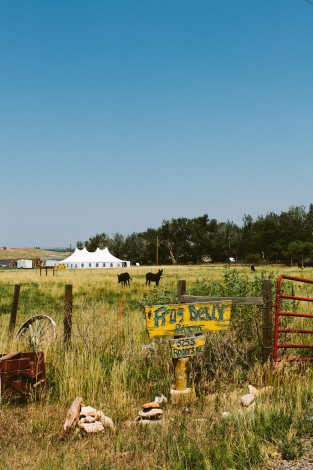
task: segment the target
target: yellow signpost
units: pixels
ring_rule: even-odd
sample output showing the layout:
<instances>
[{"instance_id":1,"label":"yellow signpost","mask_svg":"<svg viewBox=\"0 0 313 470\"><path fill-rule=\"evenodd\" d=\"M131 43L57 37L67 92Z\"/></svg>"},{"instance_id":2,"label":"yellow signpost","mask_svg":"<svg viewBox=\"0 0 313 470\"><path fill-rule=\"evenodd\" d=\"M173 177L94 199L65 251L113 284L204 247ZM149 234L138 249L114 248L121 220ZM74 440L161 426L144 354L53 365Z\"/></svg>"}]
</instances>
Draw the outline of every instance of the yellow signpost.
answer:
<instances>
[{"instance_id":1,"label":"yellow signpost","mask_svg":"<svg viewBox=\"0 0 313 470\"><path fill-rule=\"evenodd\" d=\"M170 340L174 367L175 381L175 389L171 390L172 398L184 397L189 396L191 391L187 386L186 367L190 357L200 354L204 351L205 339L203 333L228 330L230 326L230 322L232 301L228 300L214 301L208 303L180 304L162 305L145 307L146 322L148 333L151 338L159 336L174 336L175 338Z\"/></svg>"}]
</instances>

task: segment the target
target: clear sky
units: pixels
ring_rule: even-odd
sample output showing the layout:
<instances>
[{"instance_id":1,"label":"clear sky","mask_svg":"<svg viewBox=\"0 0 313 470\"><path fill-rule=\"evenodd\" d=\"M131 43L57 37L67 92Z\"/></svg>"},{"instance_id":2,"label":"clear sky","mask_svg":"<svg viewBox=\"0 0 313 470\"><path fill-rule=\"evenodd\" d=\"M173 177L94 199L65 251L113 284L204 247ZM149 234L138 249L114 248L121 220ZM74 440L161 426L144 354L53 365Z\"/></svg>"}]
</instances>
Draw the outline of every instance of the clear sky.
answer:
<instances>
[{"instance_id":1,"label":"clear sky","mask_svg":"<svg viewBox=\"0 0 313 470\"><path fill-rule=\"evenodd\" d=\"M243 214L251 214L253 218L272 212L279 213L294 205L308 206L312 203L313 155L313 1L299 0L0 0L0 244L10 247L68 246L101 232L129 234L160 226L163 219L197 217L206 213L219 221L231 220L241 226Z\"/></svg>"}]
</instances>

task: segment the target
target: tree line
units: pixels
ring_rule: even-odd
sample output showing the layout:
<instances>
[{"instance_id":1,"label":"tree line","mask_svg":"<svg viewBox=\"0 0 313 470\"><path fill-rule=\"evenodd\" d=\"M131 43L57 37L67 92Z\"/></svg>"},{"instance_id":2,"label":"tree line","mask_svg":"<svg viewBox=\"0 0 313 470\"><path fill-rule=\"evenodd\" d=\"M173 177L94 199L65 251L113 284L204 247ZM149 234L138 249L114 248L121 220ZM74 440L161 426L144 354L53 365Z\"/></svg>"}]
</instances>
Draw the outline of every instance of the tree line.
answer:
<instances>
[{"instance_id":1,"label":"tree line","mask_svg":"<svg viewBox=\"0 0 313 470\"><path fill-rule=\"evenodd\" d=\"M133 264L137 262L144 264L180 264L210 262L222 262L227 263L231 259L241 262L256 264L275 262L282 262L288 264L311 265L313 261L313 205L311 203L307 212L305 206L291 206L288 211L278 214L271 212L264 216L258 216L255 220L249 215L244 215L241 227L230 221L219 222L215 219L209 219L207 214L194 218L174 218L170 220L164 220L159 228L149 228L145 231L124 236L118 232L111 237L105 233L99 233L84 242L78 240L77 247L81 249L85 247L90 251L95 251L97 247L102 249L106 247L117 257L121 259L130 260Z\"/></svg>"}]
</instances>

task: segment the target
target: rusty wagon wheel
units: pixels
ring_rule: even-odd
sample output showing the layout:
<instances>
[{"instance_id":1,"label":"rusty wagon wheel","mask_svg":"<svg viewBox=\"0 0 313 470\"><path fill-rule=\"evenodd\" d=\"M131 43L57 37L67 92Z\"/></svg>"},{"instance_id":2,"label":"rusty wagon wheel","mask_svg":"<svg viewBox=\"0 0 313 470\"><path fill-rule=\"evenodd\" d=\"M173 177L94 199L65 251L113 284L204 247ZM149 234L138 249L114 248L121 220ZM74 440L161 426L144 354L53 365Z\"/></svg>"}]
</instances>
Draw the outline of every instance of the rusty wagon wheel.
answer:
<instances>
[{"instance_id":1,"label":"rusty wagon wheel","mask_svg":"<svg viewBox=\"0 0 313 470\"><path fill-rule=\"evenodd\" d=\"M50 345L56 339L57 333L57 328L56 324L52 318L46 315L37 315L33 316L23 323L16 334L16 340L20 343L34 351L38 351Z\"/></svg>"}]
</instances>

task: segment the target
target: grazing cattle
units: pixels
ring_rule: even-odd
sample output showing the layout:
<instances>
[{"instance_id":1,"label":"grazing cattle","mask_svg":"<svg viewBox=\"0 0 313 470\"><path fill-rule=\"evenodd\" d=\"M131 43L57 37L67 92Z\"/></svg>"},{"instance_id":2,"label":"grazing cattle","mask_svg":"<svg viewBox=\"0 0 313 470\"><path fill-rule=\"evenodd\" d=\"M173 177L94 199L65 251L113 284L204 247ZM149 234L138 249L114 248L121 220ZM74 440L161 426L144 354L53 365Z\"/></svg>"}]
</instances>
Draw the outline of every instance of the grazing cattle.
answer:
<instances>
[{"instance_id":1,"label":"grazing cattle","mask_svg":"<svg viewBox=\"0 0 313 470\"><path fill-rule=\"evenodd\" d=\"M255 271L255 266L253 265L251 265L251 270L254 271Z\"/></svg>"},{"instance_id":2,"label":"grazing cattle","mask_svg":"<svg viewBox=\"0 0 313 470\"><path fill-rule=\"evenodd\" d=\"M130 282L132 279L129 274L130 273L124 272L126 273L118 274L117 273L118 279L118 283L122 283L122 285L123 287L128 285L130 288Z\"/></svg>"},{"instance_id":3,"label":"grazing cattle","mask_svg":"<svg viewBox=\"0 0 313 470\"><path fill-rule=\"evenodd\" d=\"M156 286L158 286L159 282L162 277L163 272L163 268L162 270L159 270L158 273L155 274L150 272L146 274L146 285L148 284L150 287L150 282L155 282Z\"/></svg>"}]
</instances>

